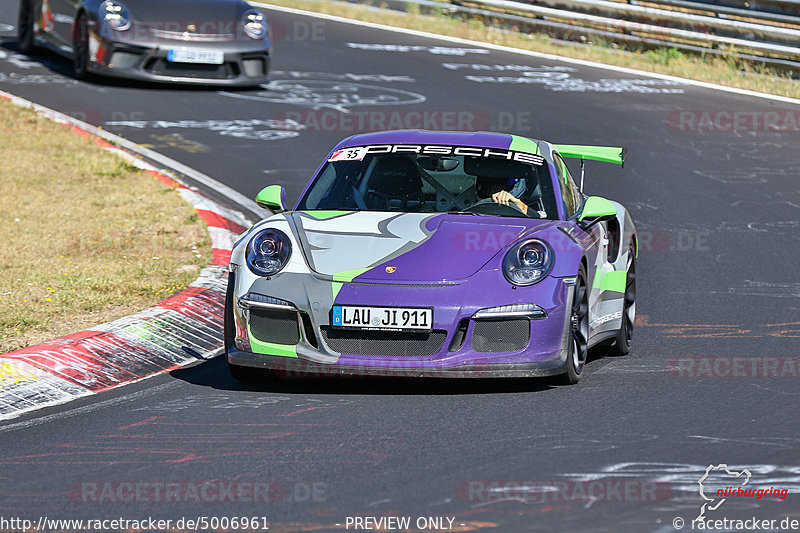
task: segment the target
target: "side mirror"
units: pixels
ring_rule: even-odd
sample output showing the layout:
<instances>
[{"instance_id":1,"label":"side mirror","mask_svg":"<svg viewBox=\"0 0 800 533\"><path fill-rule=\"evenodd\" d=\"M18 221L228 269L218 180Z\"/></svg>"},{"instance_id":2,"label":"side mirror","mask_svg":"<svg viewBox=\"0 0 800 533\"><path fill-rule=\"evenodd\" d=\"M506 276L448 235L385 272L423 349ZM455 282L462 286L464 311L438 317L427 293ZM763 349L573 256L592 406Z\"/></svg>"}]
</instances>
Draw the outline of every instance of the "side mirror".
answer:
<instances>
[{"instance_id":1,"label":"side mirror","mask_svg":"<svg viewBox=\"0 0 800 533\"><path fill-rule=\"evenodd\" d=\"M585 202L581 213L578 219L578 224L582 229L587 230L592 226L599 222L611 220L616 216L617 212L615 207L612 202L604 198L595 196L590 196Z\"/></svg>"},{"instance_id":2,"label":"side mirror","mask_svg":"<svg viewBox=\"0 0 800 533\"><path fill-rule=\"evenodd\" d=\"M285 190L282 186L276 185L270 185L260 191L254 200L259 207L271 210L276 213L286 211L285 202Z\"/></svg>"}]
</instances>

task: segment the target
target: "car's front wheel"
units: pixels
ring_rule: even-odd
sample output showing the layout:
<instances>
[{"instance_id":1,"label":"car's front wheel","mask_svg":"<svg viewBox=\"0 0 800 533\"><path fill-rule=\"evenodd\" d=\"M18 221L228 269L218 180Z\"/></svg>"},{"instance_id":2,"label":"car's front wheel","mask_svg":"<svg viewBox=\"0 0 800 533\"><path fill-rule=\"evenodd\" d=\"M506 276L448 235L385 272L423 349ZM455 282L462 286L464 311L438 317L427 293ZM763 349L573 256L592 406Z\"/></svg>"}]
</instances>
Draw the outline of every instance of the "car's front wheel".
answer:
<instances>
[{"instance_id":1,"label":"car's front wheel","mask_svg":"<svg viewBox=\"0 0 800 533\"><path fill-rule=\"evenodd\" d=\"M85 13L81 13L76 20L74 27L73 44L73 66L75 77L79 79L84 79L88 76L89 68L89 33L88 20Z\"/></svg>"},{"instance_id":2,"label":"car's front wheel","mask_svg":"<svg viewBox=\"0 0 800 533\"><path fill-rule=\"evenodd\" d=\"M234 346L233 342L235 334L235 321L233 307L234 303L235 273L229 273L226 295L224 314L224 325L223 330L225 353L226 359L228 353ZM233 364L228 361L227 364L229 372L235 380L245 382L263 382L269 380L272 376L272 372L268 370L248 367Z\"/></svg>"},{"instance_id":3,"label":"car's front wheel","mask_svg":"<svg viewBox=\"0 0 800 533\"><path fill-rule=\"evenodd\" d=\"M20 51L26 54L30 54L35 49L34 28L34 17L32 0L21 0L18 15L18 44Z\"/></svg>"},{"instance_id":4,"label":"car's front wheel","mask_svg":"<svg viewBox=\"0 0 800 533\"><path fill-rule=\"evenodd\" d=\"M228 363L228 368L229 372L234 379L238 381L252 383L261 383L270 381L273 376L272 371L265 369L254 368Z\"/></svg>"},{"instance_id":5,"label":"car's front wheel","mask_svg":"<svg viewBox=\"0 0 800 533\"><path fill-rule=\"evenodd\" d=\"M573 300L570 312L570 326L569 351L566 366L566 373L561 375L561 381L565 384L576 384L580 379L587 359L588 347L588 294L585 267L581 265L576 277Z\"/></svg>"}]
</instances>

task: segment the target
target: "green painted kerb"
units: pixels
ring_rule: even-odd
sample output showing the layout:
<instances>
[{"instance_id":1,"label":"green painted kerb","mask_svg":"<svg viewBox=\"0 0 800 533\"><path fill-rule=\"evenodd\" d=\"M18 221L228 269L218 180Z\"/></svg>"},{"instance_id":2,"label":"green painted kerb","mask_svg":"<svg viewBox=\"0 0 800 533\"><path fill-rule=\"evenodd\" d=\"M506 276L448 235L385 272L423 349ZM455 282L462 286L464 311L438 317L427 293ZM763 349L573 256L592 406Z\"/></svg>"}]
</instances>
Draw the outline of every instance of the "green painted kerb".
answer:
<instances>
[{"instance_id":1,"label":"green painted kerb","mask_svg":"<svg viewBox=\"0 0 800 533\"><path fill-rule=\"evenodd\" d=\"M325 220L352 213L352 211L323 210L317 210L313 211L302 211L303 213L308 215L316 219L321 220Z\"/></svg>"},{"instance_id":2,"label":"green painted kerb","mask_svg":"<svg viewBox=\"0 0 800 533\"><path fill-rule=\"evenodd\" d=\"M515 135L511 135L512 139L511 144L509 148L510 150L538 155L540 155L539 147L537 142L527 138Z\"/></svg>"},{"instance_id":3,"label":"green painted kerb","mask_svg":"<svg viewBox=\"0 0 800 533\"><path fill-rule=\"evenodd\" d=\"M248 331L251 349L253 353L286 357L291 357L298 358L296 345L287 345L265 342L260 341L253 336L248 324Z\"/></svg>"}]
</instances>

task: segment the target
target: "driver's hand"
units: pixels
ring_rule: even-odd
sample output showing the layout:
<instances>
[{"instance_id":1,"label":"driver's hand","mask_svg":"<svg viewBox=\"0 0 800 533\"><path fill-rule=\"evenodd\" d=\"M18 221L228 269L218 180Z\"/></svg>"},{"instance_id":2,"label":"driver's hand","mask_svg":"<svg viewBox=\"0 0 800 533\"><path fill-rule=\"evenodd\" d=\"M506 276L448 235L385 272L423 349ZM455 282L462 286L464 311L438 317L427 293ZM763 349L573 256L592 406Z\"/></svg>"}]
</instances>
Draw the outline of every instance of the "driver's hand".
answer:
<instances>
[{"instance_id":1,"label":"driver's hand","mask_svg":"<svg viewBox=\"0 0 800 533\"><path fill-rule=\"evenodd\" d=\"M517 207L525 214L527 214L527 205L525 204L507 191L503 190L493 194L491 198L496 203L504 205L514 204Z\"/></svg>"}]
</instances>

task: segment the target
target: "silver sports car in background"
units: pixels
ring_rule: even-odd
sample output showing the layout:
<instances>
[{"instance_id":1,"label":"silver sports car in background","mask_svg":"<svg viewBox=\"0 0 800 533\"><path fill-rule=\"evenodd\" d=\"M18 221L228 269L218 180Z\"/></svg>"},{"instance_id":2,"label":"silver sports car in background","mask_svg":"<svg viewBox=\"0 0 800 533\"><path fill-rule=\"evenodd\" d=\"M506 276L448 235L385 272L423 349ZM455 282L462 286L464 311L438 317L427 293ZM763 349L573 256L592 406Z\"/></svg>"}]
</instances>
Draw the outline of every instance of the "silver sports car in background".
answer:
<instances>
[{"instance_id":1,"label":"silver sports car in background","mask_svg":"<svg viewBox=\"0 0 800 533\"><path fill-rule=\"evenodd\" d=\"M241 0L20 0L18 35L20 49L27 54L38 45L43 45L73 59L75 76L82 79L90 72L150 81L249 86L267 82L270 43L266 18L261 11Z\"/></svg>"}]
</instances>

